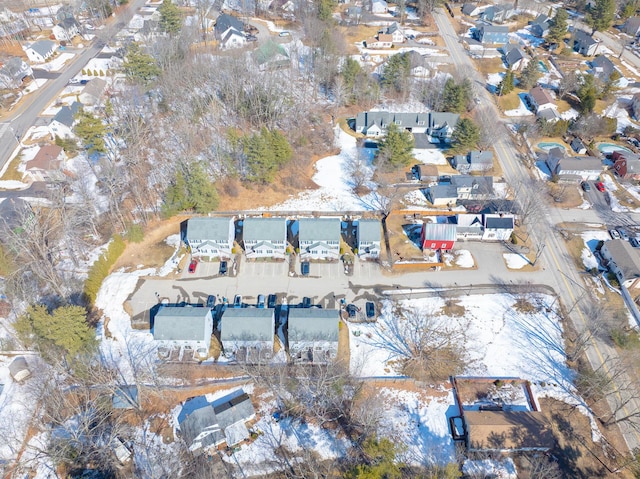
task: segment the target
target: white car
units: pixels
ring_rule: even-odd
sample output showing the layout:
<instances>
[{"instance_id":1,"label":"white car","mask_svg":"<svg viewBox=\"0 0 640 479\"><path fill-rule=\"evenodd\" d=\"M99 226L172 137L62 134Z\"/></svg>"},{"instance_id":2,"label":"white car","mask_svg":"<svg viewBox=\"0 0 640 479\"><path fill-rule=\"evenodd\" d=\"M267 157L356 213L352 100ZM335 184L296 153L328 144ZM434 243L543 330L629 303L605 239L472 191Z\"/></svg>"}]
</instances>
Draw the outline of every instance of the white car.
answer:
<instances>
[{"instance_id":1,"label":"white car","mask_svg":"<svg viewBox=\"0 0 640 479\"><path fill-rule=\"evenodd\" d=\"M612 239L621 239L621 237L618 231L614 229L609 230L609 232Z\"/></svg>"},{"instance_id":2,"label":"white car","mask_svg":"<svg viewBox=\"0 0 640 479\"><path fill-rule=\"evenodd\" d=\"M291 35L292 34L288 31L281 31L279 34L280 37L286 37Z\"/></svg>"},{"instance_id":3,"label":"white car","mask_svg":"<svg viewBox=\"0 0 640 479\"><path fill-rule=\"evenodd\" d=\"M76 84L80 84L80 79L76 78L71 78L68 82L68 84L72 84L72 85Z\"/></svg>"}]
</instances>

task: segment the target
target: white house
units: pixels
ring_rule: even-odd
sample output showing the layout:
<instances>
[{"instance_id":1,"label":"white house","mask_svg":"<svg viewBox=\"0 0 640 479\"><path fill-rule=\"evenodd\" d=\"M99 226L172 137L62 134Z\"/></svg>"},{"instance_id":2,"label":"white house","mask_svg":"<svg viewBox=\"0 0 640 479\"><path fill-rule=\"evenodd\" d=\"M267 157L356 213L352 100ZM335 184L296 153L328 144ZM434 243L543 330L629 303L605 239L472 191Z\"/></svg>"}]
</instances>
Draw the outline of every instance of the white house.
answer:
<instances>
[{"instance_id":1,"label":"white house","mask_svg":"<svg viewBox=\"0 0 640 479\"><path fill-rule=\"evenodd\" d=\"M213 321L210 308L206 308L187 306L183 307L163 306L155 315L152 328L153 338L159 347L172 348L188 348L193 350L201 357L208 357L213 327Z\"/></svg>"},{"instance_id":2,"label":"white house","mask_svg":"<svg viewBox=\"0 0 640 479\"><path fill-rule=\"evenodd\" d=\"M287 324L287 341L289 354L292 360L300 362L326 363L336 358L338 347L338 337L340 318L339 310L308 308L290 309Z\"/></svg>"},{"instance_id":3,"label":"white house","mask_svg":"<svg viewBox=\"0 0 640 479\"><path fill-rule=\"evenodd\" d=\"M371 5L371 13L376 14L380 14L387 13L388 9L388 5L386 1L384 0L372 0Z\"/></svg>"},{"instance_id":4,"label":"white house","mask_svg":"<svg viewBox=\"0 0 640 479\"><path fill-rule=\"evenodd\" d=\"M620 239L605 241L601 249L602 257L608 262L607 266L617 277L621 285L630 290L640 287L640 250L633 248L629 242Z\"/></svg>"},{"instance_id":5,"label":"white house","mask_svg":"<svg viewBox=\"0 0 640 479\"><path fill-rule=\"evenodd\" d=\"M387 27L384 33L391 35L392 39L392 43L403 43L405 40L405 36L400 26L397 22L393 22L390 26Z\"/></svg>"},{"instance_id":6,"label":"white house","mask_svg":"<svg viewBox=\"0 0 640 479\"><path fill-rule=\"evenodd\" d=\"M372 259L376 259L380 256L381 242L381 225L379 220L375 219L359 219L357 225L357 240L358 254L361 258Z\"/></svg>"},{"instance_id":7,"label":"white house","mask_svg":"<svg viewBox=\"0 0 640 479\"><path fill-rule=\"evenodd\" d=\"M484 229L482 239L484 241L507 241L509 240L514 229L514 216L505 214L486 214L484 217Z\"/></svg>"},{"instance_id":8,"label":"white house","mask_svg":"<svg viewBox=\"0 0 640 479\"><path fill-rule=\"evenodd\" d=\"M536 113L537 114L544 110L551 109L557 110L557 106L553 98L549 92L538 85L530 90L528 95L531 105Z\"/></svg>"},{"instance_id":9,"label":"white house","mask_svg":"<svg viewBox=\"0 0 640 479\"><path fill-rule=\"evenodd\" d=\"M319 259L338 260L340 256L341 220L338 218L302 218L298 221L299 225L299 245L300 255L303 260L314 259Z\"/></svg>"},{"instance_id":10,"label":"white house","mask_svg":"<svg viewBox=\"0 0 640 479\"><path fill-rule=\"evenodd\" d=\"M246 258L284 258L286 253L287 239L287 227L285 218L255 218L249 217L244 220L243 227L243 236Z\"/></svg>"},{"instance_id":11,"label":"white house","mask_svg":"<svg viewBox=\"0 0 640 479\"><path fill-rule=\"evenodd\" d=\"M58 46L54 41L50 40L40 40L31 44L29 47L25 48L25 52L29 60L33 63L43 63L54 54Z\"/></svg>"},{"instance_id":12,"label":"white house","mask_svg":"<svg viewBox=\"0 0 640 479\"><path fill-rule=\"evenodd\" d=\"M393 47L393 39L392 35L380 33L376 37L368 39L364 41L364 47L371 49L385 49Z\"/></svg>"},{"instance_id":13,"label":"white house","mask_svg":"<svg viewBox=\"0 0 640 479\"><path fill-rule=\"evenodd\" d=\"M24 78L32 75L33 71L29 64L28 64L19 57L12 57L0 62L0 88L4 88L9 89L18 88L22 85Z\"/></svg>"},{"instance_id":14,"label":"white house","mask_svg":"<svg viewBox=\"0 0 640 479\"><path fill-rule=\"evenodd\" d=\"M62 164L65 158L65 154L62 148L56 145L45 145L39 149L34 158L26 162L25 169L25 174L29 176L31 180L35 182L60 181L65 178L64 174L61 169Z\"/></svg>"},{"instance_id":15,"label":"white house","mask_svg":"<svg viewBox=\"0 0 640 479\"><path fill-rule=\"evenodd\" d=\"M97 104L100 100L105 89L107 84L106 81L100 78L93 78L87 83L81 92L78 97L80 101L83 105L92 106Z\"/></svg>"},{"instance_id":16,"label":"white house","mask_svg":"<svg viewBox=\"0 0 640 479\"><path fill-rule=\"evenodd\" d=\"M232 217L196 217L188 219L185 241L190 250L192 256L202 256L212 258L231 258L233 247L235 234L234 221Z\"/></svg>"},{"instance_id":17,"label":"white house","mask_svg":"<svg viewBox=\"0 0 640 479\"><path fill-rule=\"evenodd\" d=\"M65 17L57 24L52 28L52 32L54 36L57 41L71 41L73 37L79 34L79 26L77 21L72 17Z\"/></svg>"},{"instance_id":18,"label":"white house","mask_svg":"<svg viewBox=\"0 0 640 479\"><path fill-rule=\"evenodd\" d=\"M74 102L69 106L63 106L53 118L48 127L50 132L53 137L68 138L74 138L73 127L75 123L75 117L80 109L81 105L79 102Z\"/></svg>"}]
</instances>

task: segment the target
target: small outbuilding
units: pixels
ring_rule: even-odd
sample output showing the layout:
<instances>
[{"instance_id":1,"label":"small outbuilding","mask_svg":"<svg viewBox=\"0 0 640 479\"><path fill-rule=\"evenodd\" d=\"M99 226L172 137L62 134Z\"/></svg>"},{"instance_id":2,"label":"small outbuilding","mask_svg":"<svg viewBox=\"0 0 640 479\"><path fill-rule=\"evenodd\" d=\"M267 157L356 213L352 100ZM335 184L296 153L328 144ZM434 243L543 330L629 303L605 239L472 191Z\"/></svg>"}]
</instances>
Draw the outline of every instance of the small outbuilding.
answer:
<instances>
[{"instance_id":1,"label":"small outbuilding","mask_svg":"<svg viewBox=\"0 0 640 479\"><path fill-rule=\"evenodd\" d=\"M25 380L31 376L31 371L25 357L21 356L17 356L10 364L9 367L9 371L12 378L17 382L21 382Z\"/></svg>"}]
</instances>

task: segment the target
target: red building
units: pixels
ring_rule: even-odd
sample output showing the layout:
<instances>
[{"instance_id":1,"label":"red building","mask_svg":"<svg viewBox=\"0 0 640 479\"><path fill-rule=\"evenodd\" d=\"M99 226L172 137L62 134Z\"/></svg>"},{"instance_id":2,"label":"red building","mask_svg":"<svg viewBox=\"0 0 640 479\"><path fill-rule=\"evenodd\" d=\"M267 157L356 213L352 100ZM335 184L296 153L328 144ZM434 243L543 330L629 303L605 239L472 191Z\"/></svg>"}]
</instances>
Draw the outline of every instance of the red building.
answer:
<instances>
[{"instance_id":1,"label":"red building","mask_svg":"<svg viewBox=\"0 0 640 479\"><path fill-rule=\"evenodd\" d=\"M613 169L620 178L627 179L640 179L640 161L636 155L631 154L617 150L612 153L611 158L614 163Z\"/></svg>"},{"instance_id":2,"label":"red building","mask_svg":"<svg viewBox=\"0 0 640 479\"><path fill-rule=\"evenodd\" d=\"M445 250L445 251L453 249L456 238L456 224L438 223L431 223L425 222L422 227L421 236L422 250Z\"/></svg>"}]
</instances>

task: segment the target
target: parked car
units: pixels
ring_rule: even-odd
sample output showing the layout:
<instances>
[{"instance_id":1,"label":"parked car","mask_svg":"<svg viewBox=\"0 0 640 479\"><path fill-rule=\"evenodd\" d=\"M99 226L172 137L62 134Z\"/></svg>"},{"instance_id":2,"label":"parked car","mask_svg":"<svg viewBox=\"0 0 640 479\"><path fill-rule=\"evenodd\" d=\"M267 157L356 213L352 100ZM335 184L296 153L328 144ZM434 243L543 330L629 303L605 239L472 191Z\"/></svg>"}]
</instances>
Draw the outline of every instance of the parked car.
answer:
<instances>
[{"instance_id":1,"label":"parked car","mask_svg":"<svg viewBox=\"0 0 640 479\"><path fill-rule=\"evenodd\" d=\"M219 275L226 275L228 270L228 266L227 261L222 261L220 262L219 271Z\"/></svg>"},{"instance_id":2,"label":"parked car","mask_svg":"<svg viewBox=\"0 0 640 479\"><path fill-rule=\"evenodd\" d=\"M372 302L366 302L366 306L365 309L367 318L373 318L375 315L375 304Z\"/></svg>"},{"instance_id":3,"label":"parked car","mask_svg":"<svg viewBox=\"0 0 640 479\"><path fill-rule=\"evenodd\" d=\"M640 248L640 242L637 238L633 237L631 237L630 240L629 239L631 245L635 248Z\"/></svg>"},{"instance_id":4,"label":"parked car","mask_svg":"<svg viewBox=\"0 0 640 479\"><path fill-rule=\"evenodd\" d=\"M346 306L346 310L348 314L349 317L352 318L356 317L357 311L358 313L358 308L354 304L350 304Z\"/></svg>"},{"instance_id":5,"label":"parked car","mask_svg":"<svg viewBox=\"0 0 640 479\"><path fill-rule=\"evenodd\" d=\"M626 231L627 230L625 230L621 228L617 228L617 232L619 233L621 239L627 241L629 241L630 238Z\"/></svg>"},{"instance_id":6,"label":"parked car","mask_svg":"<svg viewBox=\"0 0 640 479\"><path fill-rule=\"evenodd\" d=\"M306 261L301 263L301 272L303 276L308 276L309 274L310 267L309 262Z\"/></svg>"},{"instance_id":7,"label":"parked car","mask_svg":"<svg viewBox=\"0 0 640 479\"><path fill-rule=\"evenodd\" d=\"M289 31L281 31L279 34L280 37L287 37L291 35Z\"/></svg>"},{"instance_id":8,"label":"parked car","mask_svg":"<svg viewBox=\"0 0 640 479\"><path fill-rule=\"evenodd\" d=\"M621 237L618 231L614 229L609 230L609 232L612 239L620 239Z\"/></svg>"},{"instance_id":9,"label":"parked car","mask_svg":"<svg viewBox=\"0 0 640 479\"><path fill-rule=\"evenodd\" d=\"M195 273L198 263L199 262L195 259L193 259L190 263L188 268L188 272L191 273Z\"/></svg>"},{"instance_id":10,"label":"parked car","mask_svg":"<svg viewBox=\"0 0 640 479\"><path fill-rule=\"evenodd\" d=\"M274 294L270 294L268 297L267 304L268 308L275 308L277 300L277 296Z\"/></svg>"},{"instance_id":11,"label":"parked car","mask_svg":"<svg viewBox=\"0 0 640 479\"><path fill-rule=\"evenodd\" d=\"M257 41L257 37L254 35L247 35L246 38L247 42L255 42Z\"/></svg>"},{"instance_id":12,"label":"parked car","mask_svg":"<svg viewBox=\"0 0 640 479\"><path fill-rule=\"evenodd\" d=\"M263 309L265 308L265 297L263 294L259 294L257 300L257 307Z\"/></svg>"},{"instance_id":13,"label":"parked car","mask_svg":"<svg viewBox=\"0 0 640 479\"><path fill-rule=\"evenodd\" d=\"M241 308L242 306L242 296L240 295L236 295L234 299L233 307L236 308Z\"/></svg>"},{"instance_id":14,"label":"parked car","mask_svg":"<svg viewBox=\"0 0 640 479\"><path fill-rule=\"evenodd\" d=\"M304 297L302 303L302 307L305 308L310 308L312 304L312 302L311 298L307 297Z\"/></svg>"},{"instance_id":15,"label":"parked car","mask_svg":"<svg viewBox=\"0 0 640 479\"><path fill-rule=\"evenodd\" d=\"M216 297L213 295L208 295L206 305L207 308L213 308L215 305L216 301Z\"/></svg>"},{"instance_id":16,"label":"parked car","mask_svg":"<svg viewBox=\"0 0 640 479\"><path fill-rule=\"evenodd\" d=\"M81 79L80 82L81 85L85 85L90 81L87 79Z\"/></svg>"},{"instance_id":17,"label":"parked car","mask_svg":"<svg viewBox=\"0 0 640 479\"><path fill-rule=\"evenodd\" d=\"M591 190L591 187L589 183L585 181L586 182L582 182L581 186L584 191L587 192Z\"/></svg>"},{"instance_id":18,"label":"parked car","mask_svg":"<svg viewBox=\"0 0 640 479\"><path fill-rule=\"evenodd\" d=\"M596 182L595 185L596 189L601 192L604 192L605 190L604 184L601 182Z\"/></svg>"}]
</instances>

